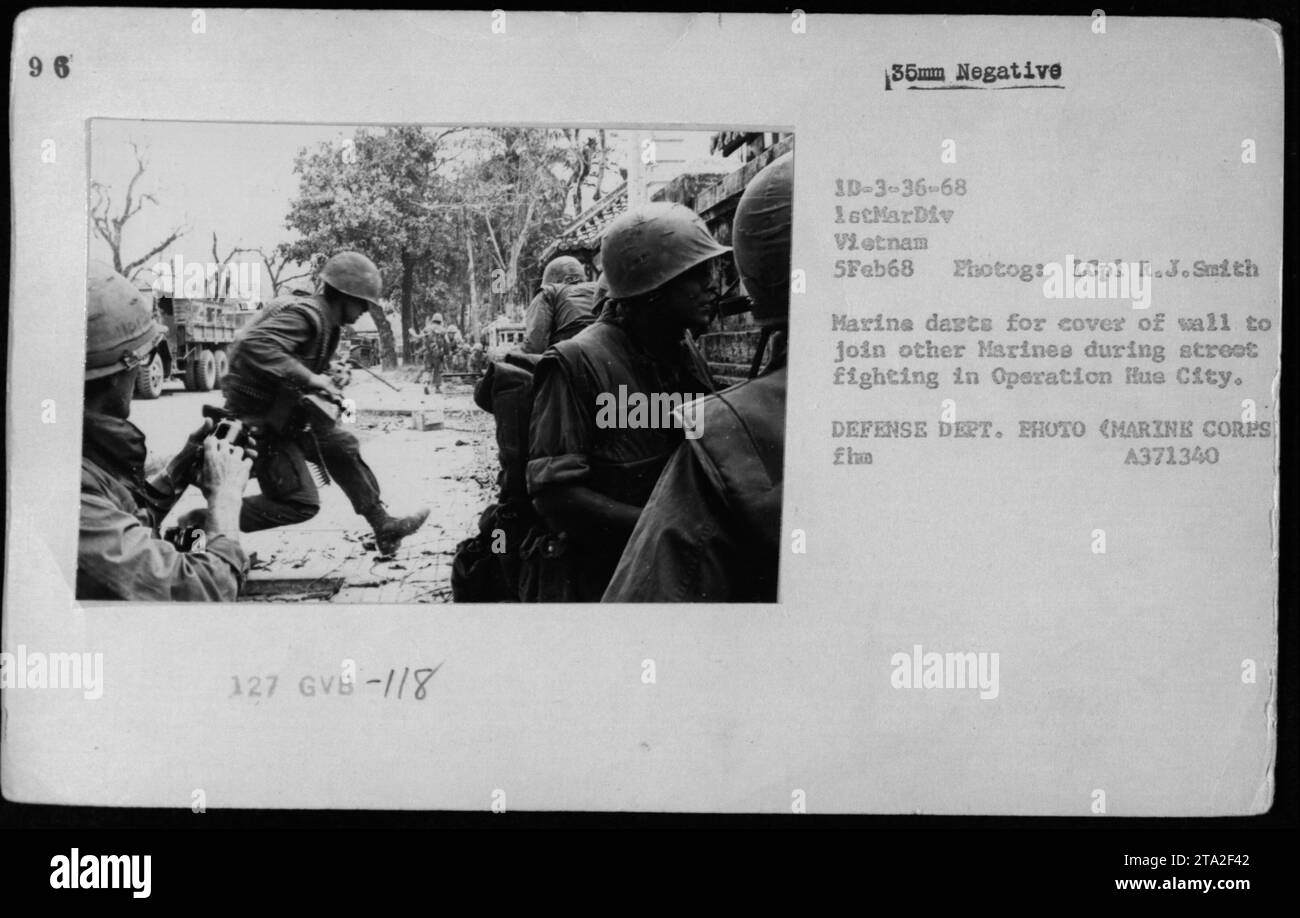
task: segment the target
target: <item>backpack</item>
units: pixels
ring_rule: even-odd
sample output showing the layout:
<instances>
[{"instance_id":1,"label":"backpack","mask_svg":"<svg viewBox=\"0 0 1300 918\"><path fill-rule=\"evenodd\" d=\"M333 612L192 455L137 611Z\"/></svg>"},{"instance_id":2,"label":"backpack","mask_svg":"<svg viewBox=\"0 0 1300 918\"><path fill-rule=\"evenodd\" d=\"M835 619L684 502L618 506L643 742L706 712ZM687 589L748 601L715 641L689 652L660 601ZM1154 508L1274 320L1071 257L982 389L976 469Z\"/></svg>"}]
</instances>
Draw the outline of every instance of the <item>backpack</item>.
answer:
<instances>
[{"instance_id":1,"label":"backpack","mask_svg":"<svg viewBox=\"0 0 1300 918\"><path fill-rule=\"evenodd\" d=\"M540 523L527 492L526 471L533 390L532 361L525 355L512 355L508 361L491 361L474 390L474 403L494 416L500 464L497 500L488 506L480 516L477 534L461 541L455 549L451 580L453 599L457 602L519 602L521 553L527 534Z\"/></svg>"}]
</instances>

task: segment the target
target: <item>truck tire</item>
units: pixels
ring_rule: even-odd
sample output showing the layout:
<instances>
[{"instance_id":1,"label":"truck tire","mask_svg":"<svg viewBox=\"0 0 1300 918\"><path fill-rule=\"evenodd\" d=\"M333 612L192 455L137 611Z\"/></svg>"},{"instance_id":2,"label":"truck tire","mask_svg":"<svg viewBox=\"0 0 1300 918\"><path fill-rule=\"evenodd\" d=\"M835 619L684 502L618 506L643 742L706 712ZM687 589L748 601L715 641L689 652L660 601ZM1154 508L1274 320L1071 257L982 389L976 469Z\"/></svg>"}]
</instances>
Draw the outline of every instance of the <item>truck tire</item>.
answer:
<instances>
[{"instance_id":1,"label":"truck tire","mask_svg":"<svg viewBox=\"0 0 1300 918\"><path fill-rule=\"evenodd\" d=\"M215 375L214 388L219 388L222 380L227 373L229 364L227 351L226 347L222 346L217 348L214 353L215 367Z\"/></svg>"},{"instance_id":2,"label":"truck tire","mask_svg":"<svg viewBox=\"0 0 1300 918\"><path fill-rule=\"evenodd\" d=\"M134 393L135 397L143 399L155 399L161 396L165 380L164 362L161 355L155 353L149 363L138 367Z\"/></svg>"},{"instance_id":3,"label":"truck tire","mask_svg":"<svg viewBox=\"0 0 1300 918\"><path fill-rule=\"evenodd\" d=\"M199 379L198 377L199 391L211 391L216 386L216 362L214 351L209 349L205 349L199 354L198 365Z\"/></svg>"},{"instance_id":4,"label":"truck tire","mask_svg":"<svg viewBox=\"0 0 1300 918\"><path fill-rule=\"evenodd\" d=\"M197 349L187 361L186 370L186 388L191 391L205 392L211 391L214 386L214 381L216 367L213 352L207 349Z\"/></svg>"}]
</instances>

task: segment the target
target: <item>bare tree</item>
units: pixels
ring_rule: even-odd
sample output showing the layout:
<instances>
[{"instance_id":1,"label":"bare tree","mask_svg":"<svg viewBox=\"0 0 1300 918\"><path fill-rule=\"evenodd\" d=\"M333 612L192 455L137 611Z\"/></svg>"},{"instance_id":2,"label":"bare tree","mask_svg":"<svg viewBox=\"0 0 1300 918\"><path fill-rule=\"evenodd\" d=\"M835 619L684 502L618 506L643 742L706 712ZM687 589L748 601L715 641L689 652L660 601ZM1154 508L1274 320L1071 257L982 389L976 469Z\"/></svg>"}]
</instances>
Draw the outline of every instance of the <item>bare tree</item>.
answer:
<instances>
[{"instance_id":1,"label":"bare tree","mask_svg":"<svg viewBox=\"0 0 1300 918\"><path fill-rule=\"evenodd\" d=\"M217 233L213 230L212 237L212 264L216 267L212 277L213 287L212 296L220 298L230 295L230 288L233 281L233 276L229 266L230 261L238 254L251 253L261 254L260 249L241 247L237 246L232 248L224 258L219 255Z\"/></svg>"},{"instance_id":2,"label":"bare tree","mask_svg":"<svg viewBox=\"0 0 1300 918\"><path fill-rule=\"evenodd\" d=\"M137 195L136 187L148 165L137 144L131 143L137 167L127 186L124 202L119 212L115 212L110 187L97 181L91 183L92 202L90 215L93 229L109 246L115 270L132 280L149 264L152 259L189 231L189 227L177 227L161 242L153 246L141 258L125 261L122 254L122 237L125 226L143 207L146 202L157 205L155 196L146 193Z\"/></svg>"},{"instance_id":3,"label":"bare tree","mask_svg":"<svg viewBox=\"0 0 1300 918\"><path fill-rule=\"evenodd\" d=\"M284 276L284 272L292 266L301 267L301 263L293 259L290 254L290 246L286 243L281 243L269 253L261 249L256 250L261 257L272 285L272 296L278 295L281 287L296 279L312 276L316 269L313 265L309 269L289 276Z\"/></svg>"},{"instance_id":4,"label":"bare tree","mask_svg":"<svg viewBox=\"0 0 1300 918\"><path fill-rule=\"evenodd\" d=\"M211 250L212 262L216 267L214 295L219 296L228 295L235 275L228 265L238 254L256 254L260 260L259 272L263 266L271 282L271 297L278 295L282 287L297 279L310 277L319 270L320 265L308 263L307 270L300 270L294 274L285 274L292 268L301 268L302 264L292 257L288 243L281 243L269 251L261 247L232 247L224 257L220 255L217 235L214 231Z\"/></svg>"}]
</instances>

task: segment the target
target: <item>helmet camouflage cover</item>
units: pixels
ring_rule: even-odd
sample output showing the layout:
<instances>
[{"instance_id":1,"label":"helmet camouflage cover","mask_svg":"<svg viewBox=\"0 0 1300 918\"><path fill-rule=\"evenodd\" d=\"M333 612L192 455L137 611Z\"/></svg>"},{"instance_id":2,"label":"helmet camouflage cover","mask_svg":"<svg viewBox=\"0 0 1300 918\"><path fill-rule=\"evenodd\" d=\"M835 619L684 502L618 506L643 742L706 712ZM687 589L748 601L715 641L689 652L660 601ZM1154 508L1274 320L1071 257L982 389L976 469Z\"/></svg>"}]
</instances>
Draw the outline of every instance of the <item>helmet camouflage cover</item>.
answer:
<instances>
[{"instance_id":1,"label":"helmet camouflage cover","mask_svg":"<svg viewBox=\"0 0 1300 918\"><path fill-rule=\"evenodd\" d=\"M91 261L88 266L87 285L87 324L85 381L102 378L134 367L145 360L165 334L165 328L154 320L152 303L112 266L102 261Z\"/></svg>"}]
</instances>

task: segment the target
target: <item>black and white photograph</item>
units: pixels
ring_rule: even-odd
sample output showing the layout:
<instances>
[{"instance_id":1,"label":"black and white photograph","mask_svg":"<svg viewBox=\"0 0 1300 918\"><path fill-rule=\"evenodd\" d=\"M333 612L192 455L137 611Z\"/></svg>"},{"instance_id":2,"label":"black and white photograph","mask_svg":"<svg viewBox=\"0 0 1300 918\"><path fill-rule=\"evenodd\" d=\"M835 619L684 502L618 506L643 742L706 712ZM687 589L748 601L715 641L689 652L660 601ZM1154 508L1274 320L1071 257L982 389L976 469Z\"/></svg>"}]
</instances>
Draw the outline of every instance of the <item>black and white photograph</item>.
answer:
<instances>
[{"instance_id":1,"label":"black and white photograph","mask_svg":"<svg viewBox=\"0 0 1300 918\"><path fill-rule=\"evenodd\" d=\"M405 125L349 127L97 120L91 124L90 240L77 598L127 601L544 602L776 602L778 584L794 138L790 132Z\"/></svg>"},{"instance_id":2,"label":"black and white photograph","mask_svg":"<svg viewBox=\"0 0 1300 918\"><path fill-rule=\"evenodd\" d=\"M1293 568L1283 466L1296 261L1285 247L1296 151L1284 115L1297 10L1166 8L1142 10L835 12L38 8L16 14L11 57L11 215L6 407L6 544L0 658L0 824L60 828L12 871L21 885L175 901L168 886L237 862L289 882L288 848L342 883L422 883L436 864L421 836L396 855L346 832L285 844L259 827L862 826L891 832L871 875L919 900L933 884L899 877L967 869L978 891L1049 877L1061 894L1240 906L1269 885L1261 829L1296 825ZM192 858L187 843L118 844L83 831L91 826L245 830L252 847Z\"/></svg>"}]
</instances>

